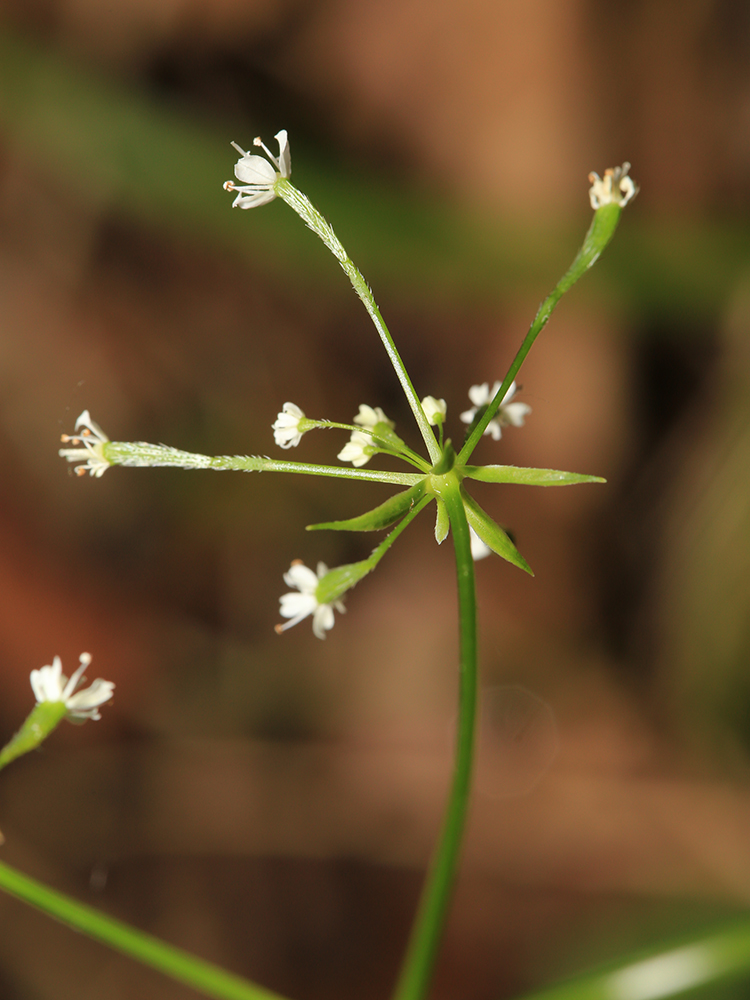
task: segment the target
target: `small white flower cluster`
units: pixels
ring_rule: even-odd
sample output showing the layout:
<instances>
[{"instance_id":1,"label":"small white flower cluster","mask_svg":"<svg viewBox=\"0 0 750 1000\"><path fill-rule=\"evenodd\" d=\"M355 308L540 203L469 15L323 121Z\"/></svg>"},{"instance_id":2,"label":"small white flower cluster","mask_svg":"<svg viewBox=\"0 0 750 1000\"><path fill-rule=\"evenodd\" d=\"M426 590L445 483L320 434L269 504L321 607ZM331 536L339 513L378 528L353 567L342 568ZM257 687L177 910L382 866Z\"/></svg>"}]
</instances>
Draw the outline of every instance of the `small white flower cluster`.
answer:
<instances>
[{"instance_id":1,"label":"small white flower cluster","mask_svg":"<svg viewBox=\"0 0 750 1000\"><path fill-rule=\"evenodd\" d=\"M623 207L638 193L638 188L632 179L628 175L630 168L630 164L626 162L622 166L605 170L603 179L595 172L588 174L588 180L592 185L589 194L592 209L596 210L605 205L614 203Z\"/></svg>"},{"instance_id":2,"label":"small white flower cluster","mask_svg":"<svg viewBox=\"0 0 750 1000\"><path fill-rule=\"evenodd\" d=\"M80 477L88 471L90 475L100 478L110 465L103 452L103 445L110 441L99 426L91 420L88 410L84 410L77 419L74 428L77 433L82 426L82 433L71 436L66 434L61 434L61 442L73 444L73 448L59 449L59 455L71 463L81 461L86 463L76 467L74 471Z\"/></svg>"},{"instance_id":3,"label":"small white flower cluster","mask_svg":"<svg viewBox=\"0 0 750 1000\"><path fill-rule=\"evenodd\" d=\"M490 434L495 441L501 440L503 426L508 426L520 427L524 425L525 418L531 411L531 407L521 402L511 402L518 389L514 380L505 395L495 416L488 424L484 432L485 436ZM473 405L472 409L461 413L460 418L464 423L471 424L479 408L489 404L501 387L502 382L496 381L490 390L488 383L471 386L468 395Z\"/></svg>"},{"instance_id":4,"label":"small white flower cluster","mask_svg":"<svg viewBox=\"0 0 750 1000\"><path fill-rule=\"evenodd\" d=\"M314 636L324 640L326 631L334 626L334 608L342 614L346 609L340 600L332 604L320 603L316 595L319 582L328 572L328 567L322 562L318 563L317 574L303 564L301 560L292 561L289 572L284 574L284 581L288 586L296 588L297 592L285 593L280 599L280 615L291 620L283 624L276 625L275 629L278 634L295 625L311 614Z\"/></svg>"},{"instance_id":5,"label":"small white flower cluster","mask_svg":"<svg viewBox=\"0 0 750 1000\"><path fill-rule=\"evenodd\" d=\"M90 654L85 652L80 655L80 665L69 680L63 673L60 656L55 656L52 664L30 672L30 681L37 703L50 702L63 702L67 710L67 717L72 721L97 720L101 718L98 708L112 697L115 683L97 678L88 688L75 692L78 685L84 681L83 673L90 664L92 658Z\"/></svg>"},{"instance_id":6,"label":"small white flower cluster","mask_svg":"<svg viewBox=\"0 0 750 1000\"><path fill-rule=\"evenodd\" d=\"M239 186L232 181L225 182L224 189L237 194L232 206L247 209L255 207L271 202L276 196L275 184L280 177L288 179L291 174L291 158L287 130L281 130L275 136L279 146L279 157L274 157L258 136L254 140L254 146L261 148L268 159L247 152L234 142L230 144L241 154L241 158L235 166L235 177L242 182Z\"/></svg>"},{"instance_id":7,"label":"small white flower cluster","mask_svg":"<svg viewBox=\"0 0 750 1000\"><path fill-rule=\"evenodd\" d=\"M349 462L355 467L360 467L366 464L378 449L373 442L373 432L376 425L381 422L391 429L395 429L395 423L387 417L382 408L360 403L358 414L352 420L363 430L352 430L350 439L337 456L340 461ZM282 448L296 447L300 442L303 435L310 427L303 427L302 422L307 420L304 411L293 402L286 402L272 426L275 443ZM446 400L428 396L422 400L422 405L430 425L436 425L443 422L447 411ZM314 421L309 421L310 425L314 426Z\"/></svg>"}]
</instances>

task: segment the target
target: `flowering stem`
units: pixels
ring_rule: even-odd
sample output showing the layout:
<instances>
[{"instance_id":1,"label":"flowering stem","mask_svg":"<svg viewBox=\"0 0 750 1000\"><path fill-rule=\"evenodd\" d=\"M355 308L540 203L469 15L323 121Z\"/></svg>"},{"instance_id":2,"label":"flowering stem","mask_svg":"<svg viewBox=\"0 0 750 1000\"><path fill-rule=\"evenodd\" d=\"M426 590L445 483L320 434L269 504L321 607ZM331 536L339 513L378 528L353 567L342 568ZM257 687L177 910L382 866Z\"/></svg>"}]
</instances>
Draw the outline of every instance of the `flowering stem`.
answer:
<instances>
[{"instance_id":1,"label":"flowering stem","mask_svg":"<svg viewBox=\"0 0 750 1000\"><path fill-rule=\"evenodd\" d=\"M280 995L249 982L210 963L192 956L181 950L49 888L5 864L0 862L0 889L40 910L64 924L91 937L140 962L217 1000L284 1000Z\"/></svg>"},{"instance_id":2,"label":"flowering stem","mask_svg":"<svg viewBox=\"0 0 750 1000\"><path fill-rule=\"evenodd\" d=\"M611 203L601 207L596 211L583 243L571 266L552 291L542 303L503 382L480 420L468 436L457 458L457 463L465 465L489 423L494 417L536 338L548 321L559 300L586 271L594 264L613 236L622 211L621 205Z\"/></svg>"},{"instance_id":3,"label":"flowering stem","mask_svg":"<svg viewBox=\"0 0 750 1000\"><path fill-rule=\"evenodd\" d=\"M452 471L445 475L432 477L432 487L436 495L445 503L452 528L457 571L460 637L459 711L453 779L440 837L422 894L406 954L392 1000L422 1000L428 990L454 884L468 808L474 750L477 695L477 621L474 568L472 559L469 529L461 497L459 477Z\"/></svg>"},{"instance_id":4,"label":"flowering stem","mask_svg":"<svg viewBox=\"0 0 750 1000\"><path fill-rule=\"evenodd\" d=\"M296 473L380 482L395 485L412 486L424 479L424 475L309 464L284 460L274 460L260 456L209 456L184 451L164 445L156 445L145 442L116 442L108 441L102 447L105 458L110 464L134 467L175 467L187 469L209 469L218 471L275 472Z\"/></svg>"},{"instance_id":5,"label":"flowering stem","mask_svg":"<svg viewBox=\"0 0 750 1000\"><path fill-rule=\"evenodd\" d=\"M65 717L67 709L63 701L38 703L26 719L21 728L0 751L0 769L18 757L38 747Z\"/></svg>"},{"instance_id":6,"label":"flowering stem","mask_svg":"<svg viewBox=\"0 0 750 1000\"><path fill-rule=\"evenodd\" d=\"M440 450L416 392L376 303L372 292L363 276L349 256L330 225L304 194L294 187L286 178L279 177L274 185L276 193L303 219L311 230L315 232L336 258L347 275L356 293L363 303L374 324L404 391L421 433L433 464L439 460Z\"/></svg>"}]
</instances>

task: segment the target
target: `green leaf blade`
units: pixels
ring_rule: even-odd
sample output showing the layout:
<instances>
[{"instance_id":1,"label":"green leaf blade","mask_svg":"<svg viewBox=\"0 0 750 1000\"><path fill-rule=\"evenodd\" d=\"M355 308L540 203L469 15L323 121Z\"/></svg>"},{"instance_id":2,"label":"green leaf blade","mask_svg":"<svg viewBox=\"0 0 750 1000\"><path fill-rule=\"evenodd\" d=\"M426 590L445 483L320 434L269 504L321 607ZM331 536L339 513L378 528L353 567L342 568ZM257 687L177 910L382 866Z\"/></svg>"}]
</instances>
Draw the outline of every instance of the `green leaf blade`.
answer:
<instances>
[{"instance_id":1,"label":"green leaf blade","mask_svg":"<svg viewBox=\"0 0 750 1000\"><path fill-rule=\"evenodd\" d=\"M495 465L487 466L467 466L463 469L465 477L485 482L526 485L549 486L560 486L587 483L606 483L606 478L557 470Z\"/></svg>"},{"instance_id":2,"label":"green leaf blade","mask_svg":"<svg viewBox=\"0 0 750 1000\"><path fill-rule=\"evenodd\" d=\"M504 559L533 576L533 571L522 555L518 551L508 535L463 489L461 493L468 523L483 542Z\"/></svg>"},{"instance_id":3,"label":"green leaf blade","mask_svg":"<svg viewBox=\"0 0 750 1000\"><path fill-rule=\"evenodd\" d=\"M306 530L311 531L319 530L368 531L380 530L390 526L411 510L422 498L425 492L425 481L422 480L409 489L401 492L391 497L382 504L370 511L350 519L320 523L307 526Z\"/></svg>"}]
</instances>

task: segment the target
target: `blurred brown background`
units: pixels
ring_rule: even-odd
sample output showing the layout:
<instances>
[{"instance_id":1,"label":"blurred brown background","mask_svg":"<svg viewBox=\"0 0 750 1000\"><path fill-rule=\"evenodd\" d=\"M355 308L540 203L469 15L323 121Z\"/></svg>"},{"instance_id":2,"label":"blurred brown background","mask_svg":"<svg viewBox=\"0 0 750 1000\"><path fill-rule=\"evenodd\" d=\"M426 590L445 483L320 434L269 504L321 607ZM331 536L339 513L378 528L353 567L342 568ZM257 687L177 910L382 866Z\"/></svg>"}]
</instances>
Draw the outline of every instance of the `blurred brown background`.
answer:
<instances>
[{"instance_id":1,"label":"blurred brown background","mask_svg":"<svg viewBox=\"0 0 750 1000\"><path fill-rule=\"evenodd\" d=\"M278 454L269 426L286 399L313 416L349 421L361 402L381 405L416 446L408 410L369 321L332 259L283 204L235 213L221 187L236 159L228 143L289 129L296 182L325 213L372 285L419 393L445 397L454 440L469 384L502 377L539 302L569 264L589 221L586 173L629 160L642 190L601 262L561 304L521 374L528 426L482 443L477 459L602 474L609 484L551 491L497 486L474 494L513 534L537 574L533 580L495 558L479 564L483 686L490 707L510 684L532 692L553 711L560 752L527 795L509 796L502 734L486 726L465 862L435 984L434 998L501 999L744 908L750 898L750 607L750 72L750 7L742 0L379 0L20 0L3 2L0 45L0 740L8 739L32 705L28 673L60 654L69 673L84 648L94 654L90 674L116 681L116 700L98 724L62 727L42 749L0 776L1 857L43 880L298 1000L388 996L444 803L457 679L451 547L437 549L425 514L354 593L325 644L313 639L308 622L275 636L283 573L293 558L337 564L367 555L372 538L304 532L307 523L354 515L386 498L386 488L291 477L112 469L101 480L77 479L56 455L59 436L85 407L113 439L163 442L202 453ZM5 1000L183 999L193 995L4 898L0 899L0 995ZM331 462L345 439L336 432L307 436L293 458ZM531 770L547 724L520 750Z\"/></svg>"}]
</instances>

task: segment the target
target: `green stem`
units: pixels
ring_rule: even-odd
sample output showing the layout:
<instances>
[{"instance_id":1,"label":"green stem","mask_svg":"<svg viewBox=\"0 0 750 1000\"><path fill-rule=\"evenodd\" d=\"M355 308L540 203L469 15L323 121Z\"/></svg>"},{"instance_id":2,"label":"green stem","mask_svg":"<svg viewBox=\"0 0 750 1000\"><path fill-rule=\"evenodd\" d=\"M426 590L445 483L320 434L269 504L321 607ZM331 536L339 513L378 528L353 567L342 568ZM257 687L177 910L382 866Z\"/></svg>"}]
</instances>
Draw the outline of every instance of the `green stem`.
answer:
<instances>
[{"instance_id":1,"label":"green stem","mask_svg":"<svg viewBox=\"0 0 750 1000\"><path fill-rule=\"evenodd\" d=\"M612 203L599 208L595 213L583 243L571 266L552 291L542 303L501 386L487 407L486 411L468 436L457 458L457 464L466 464L488 425L495 415L512 382L520 369L536 338L548 321L559 300L572 286L596 261L613 236L623 209L618 204Z\"/></svg>"},{"instance_id":2,"label":"green stem","mask_svg":"<svg viewBox=\"0 0 750 1000\"><path fill-rule=\"evenodd\" d=\"M394 994L394 1000L422 1000L428 990L454 884L468 808L474 749L477 694L477 621L474 568L471 553L469 529L461 499L459 479L454 472L433 479L433 487L437 496L445 503L451 523L455 552L458 586L460 641L459 713L453 778L440 837L422 894L407 950Z\"/></svg>"},{"instance_id":3,"label":"green stem","mask_svg":"<svg viewBox=\"0 0 750 1000\"><path fill-rule=\"evenodd\" d=\"M255 985L208 962L196 958L181 950L49 888L0 862L0 888L73 929L81 932L144 964L217 1000L284 1000L279 994Z\"/></svg>"},{"instance_id":4,"label":"green stem","mask_svg":"<svg viewBox=\"0 0 750 1000\"><path fill-rule=\"evenodd\" d=\"M43 702L36 704L20 729L0 751L0 769L18 757L38 747L57 726L66 715L67 709L64 702Z\"/></svg>"},{"instance_id":5,"label":"green stem","mask_svg":"<svg viewBox=\"0 0 750 1000\"><path fill-rule=\"evenodd\" d=\"M349 256L330 225L304 194L297 189L285 178L279 178L275 185L276 194L286 202L320 238L336 258L347 275L356 293L364 305L378 333L412 410L433 464L439 460L441 452L403 362L376 303L372 292L363 276Z\"/></svg>"},{"instance_id":6,"label":"green stem","mask_svg":"<svg viewBox=\"0 0 750 1000\"><path fill-rule=\"evenodd\" d=\"M380 482L395 485L412 486L424 479L424 475L321 465L282 460L274 460L260 456L210 456L184 451L164 445L156 445L145 442L117 442L109 441L102 446L105 458L110 464L131 467L175 467L187 469L209 469L218 471L277 472L304 474Z\"/></svg>"}]
</instances>

